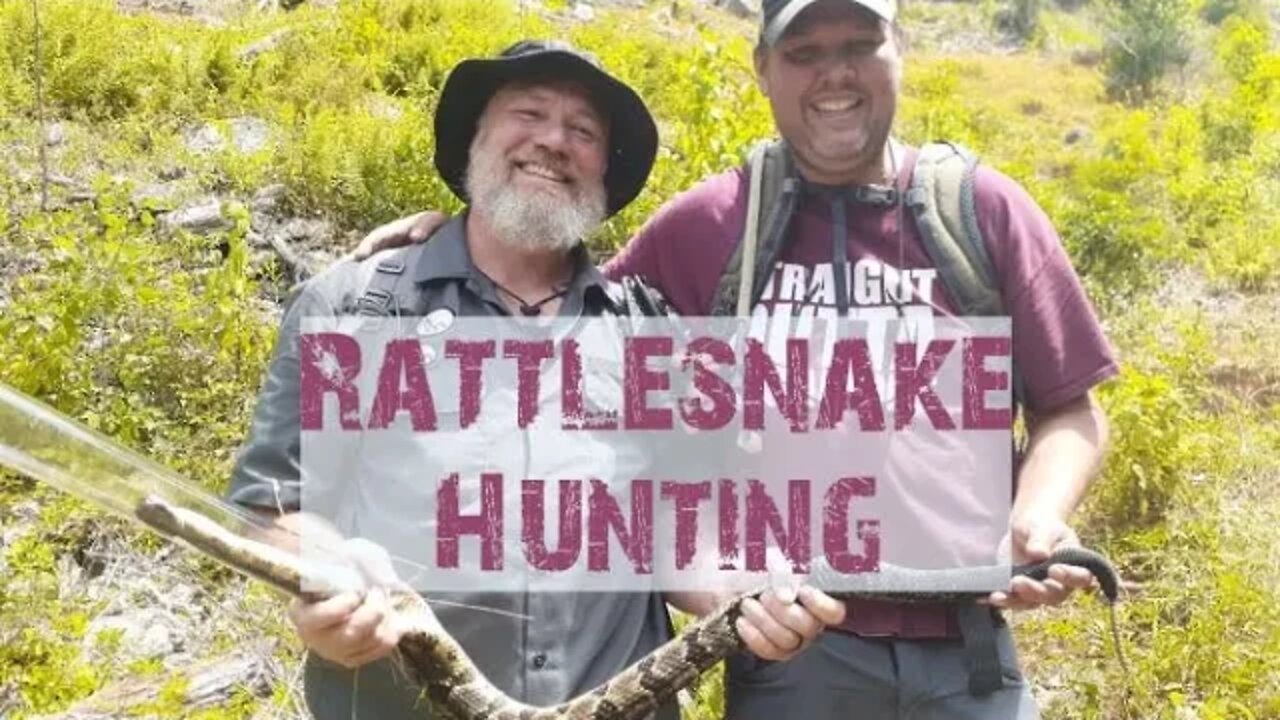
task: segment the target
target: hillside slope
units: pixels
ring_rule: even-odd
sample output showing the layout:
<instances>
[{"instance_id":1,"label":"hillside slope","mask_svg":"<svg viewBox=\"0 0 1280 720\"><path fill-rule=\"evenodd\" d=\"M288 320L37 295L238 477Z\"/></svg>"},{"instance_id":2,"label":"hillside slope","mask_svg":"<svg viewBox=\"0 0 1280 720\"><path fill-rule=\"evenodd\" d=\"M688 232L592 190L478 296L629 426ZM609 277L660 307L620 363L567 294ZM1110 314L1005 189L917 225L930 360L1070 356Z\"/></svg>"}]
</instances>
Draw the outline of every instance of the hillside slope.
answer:
<instances>
[{"instance_id":1,"label":"hillside slope","mask_svg":"<svg viewBox=\"0 0 1280 720\"><path fill-rule=\"evenodd\" d=\"M753 140L771 134L769 113L750 76L751 24L691 0L595 11L592 21L575 20L567 2L518 6L491 0L350 0L263 13L247 2L40 0L42 66L37 72L31 0L0 0L0 378L217 491L222 490L273 340L280 303L292 283L349 248L373 225L423 207L457 208L446 188L429 173L431 111L447 70L461 57L487 54L521 36L566 36L595 51L649 100L662 126L662 151L647 191L591 242L600 258L615 250L664 199L736 161ZM1100 393L1115 425L1113 449L1083 515L1080 534L1118 559L1133 592L1119 613L1131 673L1113 660L1104 608L1090 598L1016 618L1018 640L1047 718L1280 718L1280 357L1280 55L1276 51L1279 3L1208 0L1194 7L1169 0L1130 0L1125 6L1163 8L1186 34L1186 62L1140 91L1115 79L1136 77L1107 37L1129 37L1129 53L1157 53L1132 39L1157 35L1106 4L911 3L905 13L912 44L899 133L913 142L942 137L964 142L1028 187L1060 229L1124 359L1125 373ZM0 717L57 716L298 717L298 645L285 625L279 601L262 589L33 482L0 472ZM690 718L718 717L717 680L711 679L685 711Z\"/></svg>"}]
</instances>

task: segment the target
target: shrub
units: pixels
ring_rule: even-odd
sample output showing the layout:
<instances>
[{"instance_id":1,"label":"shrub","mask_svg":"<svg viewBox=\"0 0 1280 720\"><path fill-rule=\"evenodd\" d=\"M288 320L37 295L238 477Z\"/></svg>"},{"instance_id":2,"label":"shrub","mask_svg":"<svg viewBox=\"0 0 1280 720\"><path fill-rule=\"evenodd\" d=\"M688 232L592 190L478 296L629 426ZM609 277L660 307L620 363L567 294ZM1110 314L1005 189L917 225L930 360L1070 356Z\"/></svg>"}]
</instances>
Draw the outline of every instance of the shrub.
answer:
<instances>
[{"instance_id":1,"label":"shrub","mask_svg":"<svg viewBox=\"0 0 1280 720\"><path fill-rule=\"evenodd\" d=\"M1001 30L1024 42L1029 42L1036 38L1040 31L1041 0L1009 0L1008 4L997 13L996 18L997 27Z\"/></svg>"},{"instance_id":2,"label":"shrub","mask_svg":"<svg viewBox=\"0 0 1280 720\"><path fill-rule=\"evenodd\" d=\"M1090 494L1092 524L1120 532L1151 528L1162 522L1196 474L1202 471L1201 460L1215 429L1201 409L1206 372L1213 362L1210 330L1201 317L1167 316L1151 305L1139 304L1126 318L1141 325L1119 331L1134 359L1122 367L1120 378L1104 387L1099 395L1110 419L1112 440L1103 474Z\"/></svg>"},{"instance_id":3,"label":"shrub","mask_svg":"<svg viewBox=\"0 0 1280 720\"><path fill-rule=\"evenodd\" d=\"M1189 11L1184 0L1110 0L1107 13L1108 35L1104 51L1109 93L1113 97L1135 102L1151 97L1155 93L1158 83L1170 70L1182 67L1190 59L1190 42L1188 32Z\"/></svg>"},{"instance_id":4,"label":"shrub","mask_svg":"<svg viewBox=\"0 0 1280 720\"><path fill-rule=\"evenodd\" d=\"M1203 0L1199 8L1199 16L1207 22L1213 25L1218 25L1229 19L1245 17L1260 19L1263 23L1267 22L1266 6L1256 0Z\"/></svg>"},{"instance_id":5,"label":"shrub","mask_svg":"<svg viewBox=\"0 0 1280 720\"><path fill-rule=\"evenodd\" d=\"M1232 17L1224 23L1214 45L1214 53L1218 63L1237 84L1246 82L1270 47L1270 24L1265 18L1260 21L1247 19L1242 17Z\"/></svg>"},{"instance_id":6,"label":"shrub","mask_svg":"<svg viewBox=\"0 0 1280 720\"><path fill-rule=\"evenodd\" d=\"M317 209L337 219L346 227L370 227L422 206L453 210L459 205L431 165L432 148L429 118L415 108L397 110L398 118L376 109L320 110L300 120L276 151L277 176L291 188L290 201L298 208ZM388 101L388 108L398 108Z\"/></svg>"},{"instance_id":7,"label":"shrub","mask_svg":"<svg viewBox=\"0 0 1280 720\"><path fill-rule=\"evenodd\" d=\"M42 48L46 102L63 114L98 120L121 117L136 111L172 113L190 117L215 106L224 106L235 84L236 66L230 62L228 43L234 40L232 33L202 34L198 26L168 26L149 16L121 17L112 3L104 0L84 0L80 2L47 2L41 4ZM0 6L0 37L4 38L9 72L18 74L8 85L32 86L34 79L34 25L29 3L13 2Z\"/></svg>"},{"instance_id":8,"label":"shrub","mask_svg":"<svg viewBox=\"0 0 1280 720\"><path fill-rule=\"evenodd\" d=\"M1078 271L1083 275L1098 302L1109 309L1113 302L1125 300L1160 283L1161 271L1184 253L1162 178L1160 153L1154 139L1155 121L1149 113L1139 111L1111 117L1099 138L1101 155L1080 160L1051 182L1042 183L1042 201L1050 214Z\"/></svg>"},{"instance_id":9,"label":"shrub","mask_svg":"<svg viewBox=\"0 0 1280 720\"><path fill-rule=\"evenodd\" d=\"M96 210L56 214L28 223L25 229L32 246L49 245L44 267L17 281L13 298L0 317L0 380L45 399L56 407L214 487L220 487L227 472L231 449L240 443L246 418L246 388L256 387L271 347L269 321L262 316L248 272L243 217L237 230L219 237L167 237L154 232L149 214L132 219L124 198L105 191ZM196 442L206 451L196 455L185 450Z\"/></svg>"},{"instance_id":10,"label":"shrub","mask_svg":"<svg viewBox=\"0 0 1280 720\"><path fill-rule=\"evenodd\" d=\"M999 134L992 131L988 119L967 100L959 88L959 80L962 75L971 75L979 71L975 67L953 60L943 60L927 64L921 63L909 68L906 86L903 93L901 131L903 136L920 143L938 140L945 140L961 143L979 151L987 147L992 137Z\"/></svg>"}]
</instances>

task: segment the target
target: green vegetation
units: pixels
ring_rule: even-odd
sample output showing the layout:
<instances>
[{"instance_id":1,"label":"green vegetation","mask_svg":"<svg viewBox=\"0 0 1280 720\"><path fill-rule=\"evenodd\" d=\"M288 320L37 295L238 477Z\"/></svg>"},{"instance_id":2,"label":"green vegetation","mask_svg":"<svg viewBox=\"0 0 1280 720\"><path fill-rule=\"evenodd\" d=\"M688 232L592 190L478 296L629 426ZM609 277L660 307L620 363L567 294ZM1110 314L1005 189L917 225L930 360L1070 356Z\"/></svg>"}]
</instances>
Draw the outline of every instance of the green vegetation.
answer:
<instances>
[{"instance_id":1,"label":"green vegetation","mask_svg":"<svg viewBox=\"0 0 1280 720\"><path fill-rule=\"evenodd\" d=\"M247 204L257 188L283 182L287 209L354 233L421 207L457 207L431 170L431 112L449 67L461 57L491 53L522 36L568 36L597 54L652 102L664 141L648 190L591 242L600 257L614 251L667 197L736 162L751 142L771 132L768 110L750 78L751 29L687 1L605 13L590 24L562 24L495 0L351 0L334 9L302 5L290 13L233 12L216 27L172 16L120 14L107 0L42 0L46 99L67 140L51 150L55 172L90 184L92 202L72 202L73 188L54 186L52 212L38 212L32 8L27 0L0 0L0 145L6 148L0 196L0 377L218 491L222 487L272 343L282 268L251 260ZM1105 611L1091 599L1018 618L1021 649L1051 718L1280 718L1280 492L1280 367L1274 350L1280 329L1280 57L1266 7L1242 0L1117 0L1068 10L1029 0L1008 5L1031 49L1012 56L982 54L995 10L914 2L906 11L913 40L899 131L912 142L943 137L964 142L1026 186L1053 219L1123 355L1125 372L1101 393L1114 425L1114 447L1085 512L1081 535L1114 555L1138 588L1119 614L1133 673L1126 676L1111 657ZM0 527L19 526L18 504L35 499L40 513L18 540L0 548L0 704L8 688L20 715L59 711L118 678L159 672L142 663L88 662L83 647L86 624L102 607L59 588L60 566L118 525L26 480L0 474ZM134 191L175 173L182 200L215 193L230 199L228 228L204 235L169 231L155 217L174 202L131 202ZM225 133L241 117L261 118L272 130L264 147L193 150L188 135L208 122ZM287 637L264 595L244 618L259 633ZM719 717L719 678L709 677L688 717ZM948 35L932 29L961 28L976 40L968 52L934 50ZM172 716L184 681L176 679L150 711ZM241 694L216 717L248 717L257 701ZM211 587L233 587L228 575L201 568ZM110 658L121 640L107 635L96 647ZM1169 70L1179 67L1186 89L1171 93ZM243 49L268 37L275 45L253 55ZM1081 53L1100 53L1101 65L1080 62ZM296 660L296 646L284 642L283 659Z\"/></svg>"},{"instance_id":2,"label":"green vegetation","mask_svg":"<svg viewBox=\"0 0 1280 720\"><path fill-rule=\"evenodd\" d=\"M1154 94L1158 82L1171 70L1185 65L1190 58L1189 9L1185 0L1114 0L1109 6L1106 58L1109 91L1113 97L1124 98L1134 102L1148 99Z\"/></svg>"}]
</instances>

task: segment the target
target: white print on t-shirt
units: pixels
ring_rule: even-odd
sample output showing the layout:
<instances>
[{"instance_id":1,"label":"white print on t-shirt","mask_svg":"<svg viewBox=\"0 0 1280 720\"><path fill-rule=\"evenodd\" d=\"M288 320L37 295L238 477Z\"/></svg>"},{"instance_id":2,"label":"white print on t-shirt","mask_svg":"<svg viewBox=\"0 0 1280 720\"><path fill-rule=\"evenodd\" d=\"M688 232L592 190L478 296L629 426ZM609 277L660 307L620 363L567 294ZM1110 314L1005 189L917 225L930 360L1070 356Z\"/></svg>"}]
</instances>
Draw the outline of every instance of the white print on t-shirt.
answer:
<instances>
[{"instance_id":1,"label":"white print on t-shirt","mask_svg":"<svg viewBox=\"0 0 1280 720\"><path fill-rule=\"evenodd\" d=\"M844 264L846 291L849 295L849 319L866 324L856 328L867 340L882 402L886 408L892 407L893 343L914 341L919 354L935 336L935 290L938 270L931 268L899 269L872 257ZM784 361L787 337L810 337L815 321L834 321L838 317L834 263L805 264L778 262L766 282L760 301L753 309L750 336L765 343L769 354L778 362ZM826 333L822 361L812 369L826 368L829 364L836 334ZM885 337L891 325L896 325L895 338ZM810 388L820 388L816 378L811 378Z\"/></svg>"}]
</instances>

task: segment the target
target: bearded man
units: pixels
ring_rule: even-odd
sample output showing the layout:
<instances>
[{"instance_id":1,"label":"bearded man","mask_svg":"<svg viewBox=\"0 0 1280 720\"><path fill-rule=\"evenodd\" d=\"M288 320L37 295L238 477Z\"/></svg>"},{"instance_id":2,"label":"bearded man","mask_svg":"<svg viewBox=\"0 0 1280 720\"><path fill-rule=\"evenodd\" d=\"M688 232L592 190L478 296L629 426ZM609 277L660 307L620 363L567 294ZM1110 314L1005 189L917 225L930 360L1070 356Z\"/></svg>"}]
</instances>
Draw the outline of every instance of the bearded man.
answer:
<instances>
[{"instance_id":1,"label":"bearded man","mask_svg":"<svg viewBox=\"0 0 1280 720\"><path fill-rule=\"evenodd\" d=\"M296 547L303 524L313 519L300 512L301 488L298 345L302 317L360 314L421 316L432 325L447 325L457 316L574 318L647 312L660 303L635 300L652 297L639 283L611 283L591 263L582 242L603 220L623 209L642 190L656 154L658 131L644 103L631 89L602 70L594 58L560 44L524 40L494 58L464 60L453 70L442 92L435 119L436 169L468 209L435 232L432 242L380 253L364 260L345 259L307 283L287 311L268 375L260 394L249 441L238 459L229 493L231 500L273 516L277 544ZM485 593L452 594L435 612L488 679L517 700L542 706L563 701L606 681L672 636L664 597L657 593ZM317 720L357 717L423 718L417 690L398 681L387 658L403 633L380 587L396 581L374 570L370 592L346 593L314 602L295 601L288 614L309 651L305 679L307 703ZM739 629L748 646L765 655L782 656L766 637L781 632L812 640L824 624L841 621L844 606L815 592L797 600L769 594L751 606ZM519 441L523 432L512 424L481 449L467 442L434 443L416 472L418 477L478 476L489 457L501 455L503 442ZM680 714L673 703L657 714L673 720Z\"/></svg>"}]
</instances>

